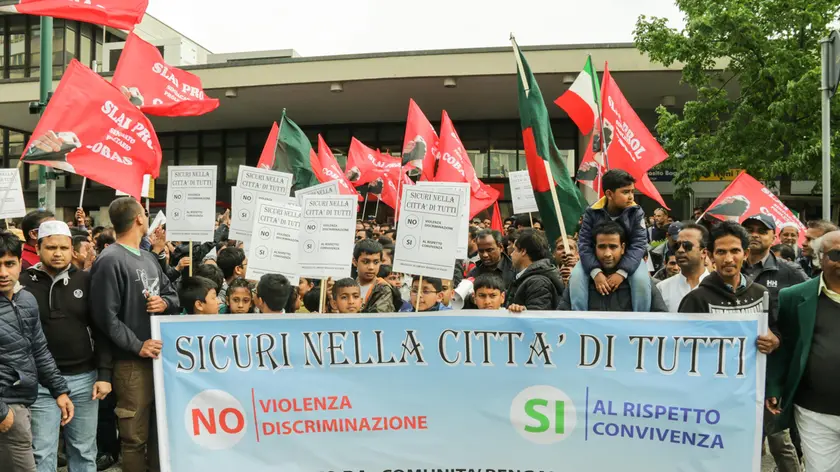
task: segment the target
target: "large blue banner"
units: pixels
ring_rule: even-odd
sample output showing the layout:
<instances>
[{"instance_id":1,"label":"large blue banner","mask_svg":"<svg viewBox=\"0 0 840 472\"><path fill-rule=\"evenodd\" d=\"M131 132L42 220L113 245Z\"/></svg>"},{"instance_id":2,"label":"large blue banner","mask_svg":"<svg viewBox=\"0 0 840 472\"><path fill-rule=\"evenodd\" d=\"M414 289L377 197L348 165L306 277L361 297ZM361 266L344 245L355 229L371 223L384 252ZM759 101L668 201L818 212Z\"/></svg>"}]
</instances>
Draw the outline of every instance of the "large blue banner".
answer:
<instances>
[{"instance_id":1,"label":"large blue banner","mask_svg":"<svg viewBox=\"0 0 840 472\"><path fill-rule=\"evenodd\" d=\"M153 317L153 331L164 347L161 359L155 362L157 409L163 472L361 471L385 472L640 471L759 471L765 358L754 347L761 325L755 314L709 316L674 314L531 312L519 316L490 312L458 312L436 315L282 315Z\"/></svg>"}]
</instances>

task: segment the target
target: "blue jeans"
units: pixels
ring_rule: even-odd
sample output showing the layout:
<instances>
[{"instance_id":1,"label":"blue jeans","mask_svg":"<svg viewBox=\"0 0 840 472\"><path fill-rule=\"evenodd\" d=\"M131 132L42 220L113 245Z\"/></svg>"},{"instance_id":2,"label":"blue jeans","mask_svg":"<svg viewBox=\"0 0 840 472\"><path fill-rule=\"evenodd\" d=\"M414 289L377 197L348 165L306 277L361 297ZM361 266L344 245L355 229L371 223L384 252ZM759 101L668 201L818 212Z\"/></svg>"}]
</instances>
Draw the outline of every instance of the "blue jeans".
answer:
<instances>
[{"instance_id":1,"label":"blue jeans","mask_svg":"<svg viewBox=\"0 0 840 472\"><path fill-rule=\"evenodd\" d=\"M71 391L70 398L74 405L74 417L64 428L65 445L69 472L96 472L96 435L98 419L98 402L92 399L94 384L97 378L96 371L82 374L64 376ZM33 446L37 472L55 472L57 468L57 452L60 430L61 412L49 391L44 386L39 386L38 398L31 408L32 420Z\"/></svg>"},{"instance_id":2,"label":"blue jeans","mask_svg":"<svg viewBox=\"0 0 840 472\"><path fill-rule=\"evenodd\" d=\"M650 312L652 295L651 292L651 280L650 275L647 270L647 265L642 261L634 272L629 275L629 281L631 291L633 312ZM569 286L572 310L577 311L589 311L588 297L589 293L591 274L586 274L580 262L573 269L569 281Z\"/></svg>"}]
</instances>

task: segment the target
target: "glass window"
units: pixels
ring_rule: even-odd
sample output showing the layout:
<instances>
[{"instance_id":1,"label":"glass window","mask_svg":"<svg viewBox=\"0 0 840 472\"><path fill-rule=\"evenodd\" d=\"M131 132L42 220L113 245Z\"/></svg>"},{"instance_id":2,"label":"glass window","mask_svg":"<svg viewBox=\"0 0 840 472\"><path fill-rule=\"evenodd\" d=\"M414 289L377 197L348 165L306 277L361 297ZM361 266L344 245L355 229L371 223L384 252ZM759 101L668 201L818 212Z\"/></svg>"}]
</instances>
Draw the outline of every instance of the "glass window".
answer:
<instances>
[{"instance_id":1,"label":"glass window","mask_svg":"<svg viewBox=\"0 0 840 472\"><path fill-rule=\"evenodd\" d=\"M489 177L494 177L507 178L509 172L515 170L519 170L517 164L517 151L514 149L507 150L499 149L490 150L489 157Z\"/></svg>"},{"instance_id":2,"label":"glass window","mask_svg":"<svg viewBox=\"0 0 840 472\"><path fill-rule=\"evenodd\" d=\"M373 143L377 141L376 134L376 127L372 126L361 126L359 127L354 127L352 130L352 135L362 142L368 142Z\"/></svg>"},{"instance_id":3,"label":"glass window","mask_svg":"<svg viewBox=\"0 0 840 472\"><path fill-rule=\"evenodd\" d=\"M53 67L54 65L53 73L56 78L63 74L65 54L64 47L65 31L63 21L54 20L53 37Z\"/></svg>"},{"instance_id":4,"label":"glass window","mask_svg":"<svg viewBox=\"0 0 840 472\"><path fill-rule=\"evenodd\" d=\"M197 134L190 133L188 134L184 133L179 136L178 145L180 149L187 148L198 148L198 138Z\"/></svg>"},{"instance_id":5,"label":"glass window","mask_svg":"<svg viewBox=\"0 0 840 472\"><path fill-rule=\"evenodd\" d=\"M212 133L203 133L201 137L201 143L202 147L222 147L222 132L214 132ZM181 146L184 146L183 142Z\"/></svg>"},{"instance_id":6,"label":"glass window","mask_svg":"<svg viewBox=\"0 0 840 472\"><path fill-rule=\"evenodd\" d=\"M270 129L263 129L265 130L253 131L249 132L249 136L248 137L250 146L257 147L261 150L263 147L269 135Z\"/></svg>"},{"instance_id":7,"label":"glass window","mask_svg":"<svg viewBox=\"0 0 840 472\"><path fill-rule=\"evenodd\" d=\"M226 144L228 147L235 146L247 146L247 134L244 132L228 132L226 136Z\"/></svg>"},{"instance_id":8,"label":"glass window","mask_svg":"<svg viewBox=\"0 0 840 472\"><path fill-rule=\"evenodd\" d=\"M202 153L202 165L212 165L217 167L219 173L222 171L221 166L223 162L223 152L219 149L205 149ZM222 178L221 174L216 176L219 178Z\"/></svg>"},{"instance_id":9,"label":"glass window","mask_svg":"<svg viewBox=\"0 0 840 472\"><path fill-rule=\"evenodd\" d=\"M100 68L99 71L102 71L103 49L103 33L101 28L97 27L94 30L95 40L94 57L96 61Z\"/></svg>"},{"instance_id":10,"label":"glass window","mask_svg":"<svg viewBox=\"0 0 840 472\"><path fill-rule=\"evenodd\" d=\"M239 167L242 165L247 165L247 148L244 146L238 146L232 147L228 146L226 150L225 165L225 175L224 179L226 183L235 184L238 178Z\"/></svg>"},{"instance_id":11,"label":"glass window","mask_svg":"<svg viewBox=\"0 0 840 472\"><path fill-rule=\"evenodd\" d=\"M175 135L171 134L158 135L159 143L163 149L174 149L175 145Z\"/></svg>"},{"instance_id":12,"label":"glass window","mask_svg":"<svg viewBox=\"0 0 840 472\"><path fill-rule=\"evenodd\" d=\"M6 40L5 37L5 20L6 16L0 16L0 78L4 77L5 67L6 62L5 49Z\"/></svg>"},{"instance_id":13,"label":"glass window","mask_svg":"<svg viewBox=\"0 0 840 472\"><path fill-rule=\"evenodd\" d=\"M32 71L40 66L40 48L41 46L40 21L38 17L32 17L30 20L30 66Z\"/></svg>"},{"instance_id":14,"label":"glass window","mask_svg":"<svg viewBox=\"0 0 840 472\"><path fill-rule=\"evenodd\" d=\"M74 28L69 25L74 25L74 22L68 22L68 26L65 33L66 37L65 38L64 63L66 65L70 64L73 58L78 58L78 52L76 44L77 38L77 33Z\"/></svg>"},{"instance_id":15,"label":"glass window","mask_svg":"<svg viewBox=\"0 0 840 472\"><path fill-rule=\"evenodd\" d=\"M178 155L178 166L191 165L198 165L198 149L181 149Z\"/></svg>"},{"instance_id":16,"label":"glass window","mask_svg":"<svg viewBox=\"0 0 840 472\"><path fill-rule=\"evenodd\" d=\"M162 151L163 156L162 157L161 167L159 173L159 177L155 182L166 184L168 180L168 167L171 165L175 165L176 159L176 153L174 149L165 149L165 147Z\"/></svg>"},{"instance_id":17,"label":"glass window","mask_svg":"<svg viewBox=\"0 0 840 472\"><path fill-rule=\"evenodd\" d=\"M88 67L92 67L92 47L93 43L92 36L92 25L86 23L82 23L81 28L79 58L80 62Z\"/></svg>"},{"instance_id":18,"label":"glass window","mask_svg":"<svg viewBox=\"0 0 840 472\"><path fill-rule=\"evenodd\" d=\"M22 78L25 76L26 56L26 25L27 17L23 15L13 16L9 18L9 33L8 37L9 45L8 65L10 69L9 78Z\"/></svg>"}]
</instances>

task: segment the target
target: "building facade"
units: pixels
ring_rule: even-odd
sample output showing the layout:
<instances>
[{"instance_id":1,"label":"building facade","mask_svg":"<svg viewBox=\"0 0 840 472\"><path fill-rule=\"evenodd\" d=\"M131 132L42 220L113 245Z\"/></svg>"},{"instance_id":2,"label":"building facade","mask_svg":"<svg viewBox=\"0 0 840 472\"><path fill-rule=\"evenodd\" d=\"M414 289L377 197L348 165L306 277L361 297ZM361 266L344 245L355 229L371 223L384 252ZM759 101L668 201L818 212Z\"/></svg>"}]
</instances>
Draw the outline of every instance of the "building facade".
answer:
<instances>
[{"instance_id":1,"label":"building facade","mask_svg":"<svg viewBox=\"0 0 840 472\"><path fill-rule=\"evenodd\" d=\"M178 65L200 76L207 94L221 100L221 107L208 115L191 118L152 118L163 148L163 162L152 206L162 206L166 195L166 171L169 165L219 165L218 201L226 205L240 165L256 165L272 123L279 118L284 107L315 145L318 134L322 135L342 165L352 136L370 147L397 154L401 151L409 99L414 98L437 129L443 109L449 113L481 179L505 191L501 203L504 214L511 214L507 172L526 169L518 112L516 63L511 48L494 48L315 57L301 57L292 50L216 55L148 15L136 30L140 36L160 47L167 62ZM652 128L656 119L655 110L661 103L679 110L686 101L696 98L692 90L680 84L680 65L668 67L653 63L629 44L523 47L546 98L556 142L567 158L570 171L576 169L588 141L559 107L550 103L571 85L590 53L597 65L608 61L612 75L643 121ZM14 168L39 117L28 114L28 102L38 100L39 19L16 15L0 16L0 40L3 46L0 61L0 165ZM55 85L72 57L97 66L108 79L118 60L125 34L84 23L55 20L54 67ZM727 181L699 182L693 199L674 200L667 173L655 179L667 203L679 215L689 215L692 206L708 202L722 191ZM82 179L74 175L60 175L57 184L57 203L69 216L78 202ZM94 212L112 201L114 191L92 182L85 193L85 208ZM37 168L25 165L21 173L28 205L37 203ZM642 203L651 213L656 204L642 197ZM795 183L793 191L810 189L806 183Z\"/></svg>"}]
</instances>

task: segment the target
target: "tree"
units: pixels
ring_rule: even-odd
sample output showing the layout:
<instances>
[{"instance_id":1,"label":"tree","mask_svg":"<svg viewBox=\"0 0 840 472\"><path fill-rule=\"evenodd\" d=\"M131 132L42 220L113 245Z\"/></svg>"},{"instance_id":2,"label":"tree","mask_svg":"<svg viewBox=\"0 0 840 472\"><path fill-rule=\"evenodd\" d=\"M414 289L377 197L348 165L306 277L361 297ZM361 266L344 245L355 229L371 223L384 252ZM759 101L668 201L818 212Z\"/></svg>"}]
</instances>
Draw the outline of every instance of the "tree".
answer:
<instances>
[{"instance_id":1,"label":"tree","mask_svg":"<svg viewBox=\"0 0 840 472\"><path fill-rule=\"evenodd\" d=\"M673 158L662 163L676 170L675 183L679 194L684 194L692 182L711 173L721 173L731 168L745 169L758 180L773 181L780 177L789 185L790 180L820 180L821 145L820 140L820 40L830 33L829 24L837 19L840 0L676 0L685 17L685 27L680 30L668 27L665 19L640 17L635 28L635 45L654 61L669 66L677 61L683 64L682 81L697 91L697 99L686 104L680 115L659 106L656 129L664 147ZM834 154L840 147L836 126L832 138ZM833 173L840 169L833 161ZM716 66L723 62L723 70Z\"/></svg>"}]
</instances>

